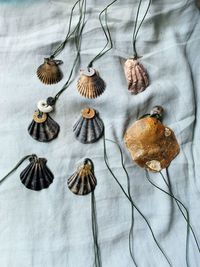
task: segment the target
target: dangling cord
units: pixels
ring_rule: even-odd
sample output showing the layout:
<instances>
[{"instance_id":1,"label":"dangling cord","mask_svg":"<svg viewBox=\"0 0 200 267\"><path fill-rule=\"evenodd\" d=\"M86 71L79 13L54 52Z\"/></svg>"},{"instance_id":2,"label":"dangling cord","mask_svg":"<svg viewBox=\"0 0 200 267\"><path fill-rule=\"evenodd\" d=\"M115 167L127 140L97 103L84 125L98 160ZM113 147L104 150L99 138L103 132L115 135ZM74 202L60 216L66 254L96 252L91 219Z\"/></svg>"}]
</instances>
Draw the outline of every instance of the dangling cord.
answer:
<instances>
[{"instance_id":1,"label":"dangling cord","mask_svg":"<svg viewBox=\"0 0 200 267\"><path fill-rule=\"evenodd\" d=\"M124 189L122 185L119 181L118 179L113 172L110 166L109 166L107 154L106 143L105 135L103 135L104 149L104 160L107 167L110 173L119 186L126 197L130 202L133 206L138 212L144 220L146 223L149 229L156 244L158 248L161 252L165 258L169 265L169 266L173 267L172 266L167 256L159 244L159 243L156 238L150 224L148 220L145 216L136 205L133 200L131 196L131 199ZM123 157L123 154L120 145L116 143L120 149L122 157ZM126 170L128 177L129 177L127 170ZM125 169L125 166L124 167Z\"/></svg>"},{"instance_id":2,"label":"dangling cord","mask_svg":"<svg viewBox=\"0 0 200 267\"><path fill-rule=\"evenodd\" d=\"M60 96L68 87L72 76L75 68L76 68L77 62L79 61L80 57L80 53L81 45L82 35L83 29L85 25L86 5L86 0L84 0L81 9L81 14L82 14L80 22L78 27L77 28L77 32L75 38L76 43L76 47L77 53L74 61L68 78L66 82L61 89L55 96L54 98L55 102L56 104L56 102Z\"/></svg>"},{"instance_id":3,"label":"dangling cord","mask_svg":"<svg viewBox=\"0 0 200 267\"><path fill-rule=\"evenodd\" d=\"M69 22L68 31L66 37L62 43L61 42L52 54L51 54L50 58L52 59L59 55L65 47L66 44L69 39L76 31L80 23L80 19L82 15L82 14L80 11L79 19L79 20L75 27L73 31L71 32L72 21L75 8L76 8L77 4L79 4L79 6L80 10L81 11L80 4L80 2L83 0L80 0L76 1L71 10Z\"/></svg>"},{"instance_id":4,"label":"dangling cord","mask_svg":"<svg viewBox=\"0 0 200 267\"><path fill-rule=\"evenodd\" d=\"M0 184L4 182L7 177L8 179L8 175L9 176L16 170L17 170L20 165L27 159L33 158L37 158L38 157L34 154L32 155L28 155L22 158L11 171L7 174L0 180Z\"/></svg>"},{"instance_id":5,"label":"dangling cord","mask_svg":"<svg viewBox=\"0 0 200 267\"><path fill-rule=\"evenodd\" d=\"M134 207L131 203L131 225L129 233L129 248L130 254L135 266L137 267L138 266L134 258L133 251L133 236L134 220ZM122 151L120 147L117 142L114 141L109 139L105 139L105 141L108 141L114 143L118 148L120 152L121 161L122 167L125 173L126 173L127 181L127 189L129 198L132 199L131 195L130 186L130 178L125 167L123 157Z\"/></svg>"},{"instance_id":6,"label":"dangling cord","mask_svg":"<svg viewBox=\"0 0 200 267\"><path fill-rule=\"evenodd\" d=\"M102 266L101 262L101 258L100 251L98 243L98 226L97 221L96 206L96 202L95 198L94 191L92 191L91 196L91 210L92 228L93 237L94 247L94 253L95 257L94 264L95 267L100 267Z\"/></svg>"},{"instance_id":7,"label":"dangling cord","mask_svg":"<svg viewBox=\"0 0 200 267\"><path fill-rule=\"evenodd\" d=\"M91 61L88 65L88 69L93 66L93 63L97 60L103 56L109 51L113 48L113 44L112 39L110 32L110 30L108 26L108 16L107 11L110 6L114 4L117 0L114 0L101 11L99 15L99 19L101 26L102 29L106 38L106 43L104 47ZM105 17L105 27L103 24L102 19L103 13ZM110 43L110 45L107 49L107 47Z\"/></svg>"},{"instance_id":8,"label":"dangling cord","mask_svg":"<svg viewBox=\"0 0 200 267\"><path fill-rule=\"evenodd\" d=\"M146 177L149 182L155 187L166 194L170 196L177 204L181 212L187 223L186 240L186 265L189 266L188 253L188 248L189 236L189 232L191 225L190 227L189 218L189 214L187 209L182 202L175 197L170 193L161 188L155 184L153 182L150 178L150 176L147 170L146 173ZM182 206L186 213L186 217L182 210L180 206L180 205Z\"/></svg>"},{"instance_id":9,"label":"dangling cord","mask_svg":"<svg viewBox=\"0 0 200 267\"><path fill-rule=\"evenodd\" d=\"M193 229L190 223L189 218L189 213L187 209L183 203L175 197L173 193L171 191L171 195L174 199L175 200L178 207L183 216L187 223L189 228L190 228L191 231L196 244L199 252L200 252L200 248L197 238ZM160 174L161 176L168 188L170 191L170 187L164 176L162 172L160 172ZM181 205L183 207L186 212L186 216L183 212L181 207L179 206ZM167 172L168 177L169 177L168 173L168 169ZM164 193L168 193L168 194L170 193L166 192Z\"/></svg>"},{"instance_id":10,"label":"dangling cord","mask_svg":"<svg viewBox=\"0 0 200 267\"><path fill-rule=\"evenodd\" d=\"M133 48L133 54L135 59L139 58L138 57L136 46L137 36L140 29L147 15L151 5L152 1L153 0L149 0L149 2L145 13L138 27L139 28L137 28L139 16L141 6L142 2L142 0L140 0L138 6L136 14L135 23L134 27L132 40Z\"/></svg>"}]
</instances>

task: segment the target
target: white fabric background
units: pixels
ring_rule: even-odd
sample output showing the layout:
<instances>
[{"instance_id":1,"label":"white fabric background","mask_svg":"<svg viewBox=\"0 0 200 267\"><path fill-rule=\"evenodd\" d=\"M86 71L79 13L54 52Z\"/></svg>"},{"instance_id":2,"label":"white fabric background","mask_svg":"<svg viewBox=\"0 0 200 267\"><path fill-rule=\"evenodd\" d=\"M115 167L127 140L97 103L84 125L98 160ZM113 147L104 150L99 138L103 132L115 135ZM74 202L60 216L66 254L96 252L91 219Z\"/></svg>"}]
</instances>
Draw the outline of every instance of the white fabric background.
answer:
<instances>
[{"instance_id":1,"label":"white fabric background","mask_svg":"<svg viewBox=\"0 0 200 267\"><path fill-rule=\"evenodd\" d=\"M181 147L181 153L172 163L169 169L174 193L181 198L190 211L191 221L200 240L199 215L200 180L199 169L200 147L199 133L200 129L199 118L200 114L199 103L200 72L199 68L200 30L199 12L193 0L161 0L153 1L149 14L138 36L138 52L143 56L141 60L148 70L152 83L145 92L136 96L129 96L123 72L123 61L132 54L131 37L134 18L138 1L126 0L119 1L109 10L109 22L114 43L114 50L94 64L107 84L107 90L101 97L95 100L84 99L78 93L75 86L78 75L78 68L75 74L73 82L65 93L60 97L53 118L61 125L61 131L57 139L48 144L38 143L28 136L27 130L38 100L54 95L62 86L67 78L75 55L73 43L68 44L63 52L58 58L64 61L62 68L64 75L63 81L54 86L46 86L40 83L35 74L37 67L43 60L64 37L66 33L70 11L74 0L55 0L23 1L0 1L0 51L1 55L0 72L1 107L0 140L0 177L7 173L24 155L35 153L48 159L48 165L55 175L55 180L48 190L33 192L24 188L19 179L19 174L28 163L24 163L11 177L0 186L0 267L93 267L93 249L90 214L90 196L78 197L72 194L66 186L67 177L74 171L76 163L85 157L90 157L94 162L98 185L95 191L97 202L99 237L103 267L126 267L133 266L128 249L128 233L130 225L130 205L107 170L103 161L103 145L102 140L92 145L82 145L73 138L72 127L79 116L81 109L88 105L98 110L105 124L106 136L116 140L123 146L123 137L125 129L141 115L148 113L155 104L162 105L165 109L164 123L174 129ZM175 267L185 266L185 241L186 225L180 213L170 199L147 182L144 171L132 162L129 154L124 147L125 163L131 177L131 187L134 200L149 220L156 236ZM157 248L143 219L135 211L134 242L134 255L139 267L162 267L169 266ZM84 30L81 55L81 66L85 66L103 46L105 41L98 19L98 14L109 1L90 0L88 4L88 21ZM110 164L122 183L126 188L126 178L121 168L119 155L112 144L108 144ZM189 247L190 267L200 266L200 257L191 236ZM165 187L160 176L152 173L151 177L161 186Z\"/></svg>"}]
</instances>

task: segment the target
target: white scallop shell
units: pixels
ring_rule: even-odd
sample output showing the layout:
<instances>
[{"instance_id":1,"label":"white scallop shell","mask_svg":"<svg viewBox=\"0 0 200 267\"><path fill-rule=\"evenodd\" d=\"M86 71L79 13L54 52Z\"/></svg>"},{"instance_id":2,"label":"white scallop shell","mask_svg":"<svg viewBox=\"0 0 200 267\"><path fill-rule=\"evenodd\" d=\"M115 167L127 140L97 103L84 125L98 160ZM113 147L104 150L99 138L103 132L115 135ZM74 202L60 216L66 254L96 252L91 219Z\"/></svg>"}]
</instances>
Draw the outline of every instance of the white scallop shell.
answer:
<instances>
[{"instance_id":1,"label":"white scallop shell","mask_svg":"<svg viewBox=\"0 0 200 267\"><path fill-rule=\"evenodd\" d=\"M37 103L37 107L41 112L45 113L49 113L53 111L53 107L47 104L46 100L41 100Z\"/></svg>"}]
</instances>

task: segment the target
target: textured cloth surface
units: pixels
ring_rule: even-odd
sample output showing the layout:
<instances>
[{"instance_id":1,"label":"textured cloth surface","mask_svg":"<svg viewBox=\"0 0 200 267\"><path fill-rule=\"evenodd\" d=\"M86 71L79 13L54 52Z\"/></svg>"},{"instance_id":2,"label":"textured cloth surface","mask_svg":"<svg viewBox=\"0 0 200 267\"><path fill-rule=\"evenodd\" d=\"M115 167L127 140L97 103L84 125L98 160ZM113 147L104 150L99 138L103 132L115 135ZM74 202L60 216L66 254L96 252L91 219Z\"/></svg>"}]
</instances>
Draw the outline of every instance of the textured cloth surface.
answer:
<instances>
[{"instance_id":1,"label":"textured cloth surface","mask_svg":"<svg viewBox=\"0 0 200 267\"><path fill-rule=\"evenodd\" d=\"M186 266L185 259L185 246L186 224L177 207L167 196L153 187L145 177L145 172L133 163L123 144L123 136L126 128L140 116L149 112L154 105L162 105L165 110L164 123L174 130L181 147L181 152L170 166L169 170L173 191L190 210L191 221L200 242L199 210L200 184L199 170L200 146L199 134L200 130L199 88L200 84L200 29L199 12L193 0L158 0L154 1L138 36L138 50L142 62L148 70L151 83L146 91L136 96L130 96L123 73L123 61L132 55L132 34L134 19L138 1L128 0L117 1L110 9L108 15L114 46L112 51L95 63L95 67L106 82L107 88L104 94L96 100L88 100L81 97L76 90L76 82L79 72L77 67L73 82L57 103L56 111L52 116L62 127L57 139L48 144L35 142L28 134L27 128L32 119L32 115L38 101L54 94L61 88L68 76L75 56L75 49L72 40L58 58L64 61L62 68L65 77L61 82L53 86L44 86L37 78L35 72L38 66L64 38L67 30L70 11L74 1L70 0L41 0L39 1L0 1L0 44L1 62L0 67L1 113L0 136L1 159L0 178L9 171L19 159L28 154L34 153L47 158L49 167L55 175L54 183L46 191L34 192L27 189L20 183L19 174L27 164L26 162L0 186L0 267L92 267L94 261L90 211L90 196L78 197L72 194L66 186L67 179L73 172L77 163L85 157L91 158L94 162L98 185L95 191L97 203L97 211L99 230L99 241L103 267L126 267L133 266L128 249L128 234L131 222L131 206L109 173L103 161L103 141L90 145L82 145L73 137L72 126L80 115L81 109L88 105L98 110L105 124L106 136L117 141L122 145L125 158L125 163L131 178L131 192L135 202L149 220L156 236L174 267ZM85 67L104 45L105 41L98 18L99 13L109 1L101 0L88 0L87 22L83 35L81 55L81 67ZM168 265L155 244L146 223L135 210L134 239L134 256L139 267L164 267ZM120 156L113 144L107 143L110 165L126 189L126 177L121 167ZM200 266L200 255L190 234L189 251L189 262L191 267ZM166 188L159 174L151 174L151 178L161 187ZM73 25L78 17L76 13Z\"/></svg>"}]
</instances>

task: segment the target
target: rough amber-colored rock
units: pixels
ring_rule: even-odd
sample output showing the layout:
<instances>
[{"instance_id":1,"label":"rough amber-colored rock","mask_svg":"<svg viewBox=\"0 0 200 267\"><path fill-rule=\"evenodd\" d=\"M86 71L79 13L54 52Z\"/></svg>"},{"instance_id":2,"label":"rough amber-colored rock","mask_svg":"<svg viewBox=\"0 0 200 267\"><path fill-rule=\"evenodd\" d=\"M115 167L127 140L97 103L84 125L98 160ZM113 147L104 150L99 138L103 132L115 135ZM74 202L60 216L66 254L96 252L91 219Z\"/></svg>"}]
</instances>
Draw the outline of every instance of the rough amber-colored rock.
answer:
<instances>
[{"instance_id":1,"label":"rough amber-colored rock","mask_svg":"<svg viewBox=\"0 0 200 267\"><path fill-rule=\"evenodd\" d=\"M149 116L141 119L137 121L127 130L125 134L124 139L126 146L130 152L133 160L141 167L155 172L168 167L171 162L176 156L180 150L179 145L173 132L170 128L165 126L157 119Z\"/></svg>"}]
</instances>

